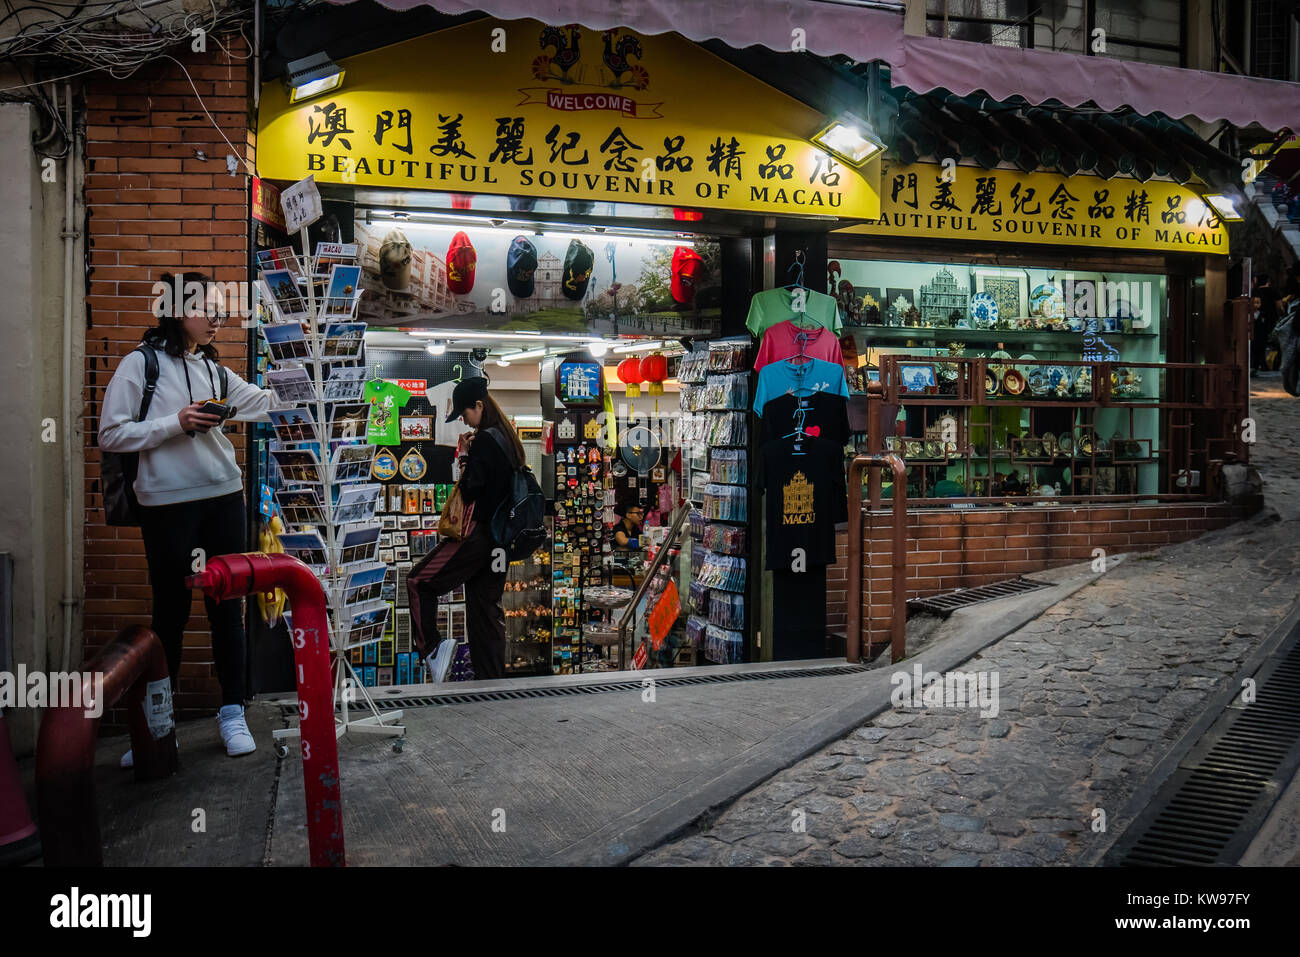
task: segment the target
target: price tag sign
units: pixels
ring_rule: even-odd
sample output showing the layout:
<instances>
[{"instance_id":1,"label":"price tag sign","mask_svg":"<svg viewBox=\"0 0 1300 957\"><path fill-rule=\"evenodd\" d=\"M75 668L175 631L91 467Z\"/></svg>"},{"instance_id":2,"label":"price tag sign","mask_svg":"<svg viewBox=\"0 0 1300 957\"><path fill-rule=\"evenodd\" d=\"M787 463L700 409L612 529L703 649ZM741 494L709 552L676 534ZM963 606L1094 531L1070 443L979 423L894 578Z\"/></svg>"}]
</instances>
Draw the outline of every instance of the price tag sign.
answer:
<instances>
[{"instance_id":1,"label":"price tag sign","mask_svg":"<svg viewBox=\"0 0 1300 957\"><path fill-rule=\"evenodd\" d=\"M323 211L321 198L313 176L309 176L283 191L280 198L288 232L292 233L309 226L321 218Z\"/></svg>"}]
</instances>

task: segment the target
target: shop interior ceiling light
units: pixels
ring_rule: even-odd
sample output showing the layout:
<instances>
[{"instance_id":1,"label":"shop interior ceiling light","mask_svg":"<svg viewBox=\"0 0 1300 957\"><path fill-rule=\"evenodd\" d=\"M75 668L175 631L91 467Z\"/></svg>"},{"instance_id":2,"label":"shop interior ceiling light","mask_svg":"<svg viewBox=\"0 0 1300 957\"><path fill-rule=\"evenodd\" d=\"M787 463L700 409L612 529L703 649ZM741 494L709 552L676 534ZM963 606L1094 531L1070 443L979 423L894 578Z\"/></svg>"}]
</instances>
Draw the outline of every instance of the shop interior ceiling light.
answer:
<instances>
[{"instance_id":1,"label":"shop interior ceiling light","mask_svg":"<svg viewBox=\"0 0 1300 957\"><path fill-rule=\"evenodd\" d=\"M593 358L599 358L603 356L608 352L609 344L602 341L593 341L588 344L588 350Z\"/></svg>"},{"instance_id":2,"label":"shop interior ceiling light","mask_svg":"<svg viewBox=\"0 0 1300 957\"><path fill-rule=\"evenodd\" d=\"M614 348L612 351L617 354L625 354L642 351L647 351L660 348L665 344L660 340L641 342Z\"/></svg>"},{"instance_id":3,"label":"shop interior ceiling light","mask_svg":"<svg viewBox=\"0 0 1300 957\"><path fill-rule=\"evenodd\" d=\"M296 103L337 90L343 83L345 71L331 60L325 52L319 52L308 57L288 62L286 82L289 88L289 103Z\"/></svg>"},{"instance_id":4,"label":"shop interior ceiling light","mask_svg":"<svg viewBox=\"0 0 1300 957\"><path fill-rule=\"evenodd\" d=\"M509 361L503 358L498 358L496 361L496 366L504 368L509 367L510 364Z\"/></svg>"},{"instance_id":5,"label":"shop interior ceiling light","mask_svg":"<svg viewBox=\"0 0 1300 957\"><path fill-rule=\"evenodd\" d=\"M504 355L502 358L508 362L538 358L544 357L547 353L546 348L537 349Z\"/></svg>"},{"instance_id":6,"label":"shop interior ceiling light","mask_svg":"<svg viewBox=\"0 0 1300 957\"><path fill-rule=\"evenodd\" d=\"M435 355L436 356L445 354L447 348L445 342L435 342L430 343L426 348L426 351L431 355Z\"/></svg>"},{"instance_id":7,"label":"shop interior ceiling light","mask_svg":"<svg viewBox=\"0 0 1300 957\"><path fill-rule=\"evenodd\" d=\"M527 232L539 238L570 238L575 236L590 237L592 241L626 241L665 246L694 248L695 240L692 236L667 235L663 233L627 231L611 232L603 227L577 226L560 223L551 223L447 214L423 214L415 212L384 210L368 210L367 223L376 220L401 222L405 228L458 226L476 227L484 230L505 229L516 232Z\"/></svg>"},{"instance_id":8,"label":"shop interior ceiling light","mask_svg":"<svg viewBox=\"0 0 1300 957\"><path fill-rule=\"evenodd\" d=\"M883 142L878 138L870 125L861 119L847 115L833 122L812 138L812 142L821 147L836 157L855 167L860 167L885 148Z\"/></svg>"}]
</instances>

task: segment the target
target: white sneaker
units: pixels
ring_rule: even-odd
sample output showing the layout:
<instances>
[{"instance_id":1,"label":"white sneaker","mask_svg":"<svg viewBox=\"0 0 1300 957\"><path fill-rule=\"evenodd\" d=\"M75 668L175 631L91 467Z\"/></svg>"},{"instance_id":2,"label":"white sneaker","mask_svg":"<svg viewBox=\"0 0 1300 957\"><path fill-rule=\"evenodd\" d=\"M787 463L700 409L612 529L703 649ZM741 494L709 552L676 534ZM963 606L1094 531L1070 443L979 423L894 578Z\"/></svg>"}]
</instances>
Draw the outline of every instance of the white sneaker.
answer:
<instances>
[{"instance_id":1,"label":"white sneaker","mask_svg":"<svg viewBox=\"0 0 1300 957\"><path fill-rule=\"evenodd\" d=\"M124 753L120 760L120 769L133 769L134 765L133 758L133 749L128 749L128 751ZM178 753L179 751L179 742L177 738L176 745Z\"/></svg>"},{"instance_id":2,"label":"white sneaker","mask_svg":"<svg viewBox=\"0 0 1300 957\"><path fill-rule=\"evenodd\" d=\"M226 705L219 710L217 718L221 735L229 756L233 757L245 755L256 750L256 745L247 725L243 707L239 705Z\"/></svg>"},{"instance_id":3,"label":"white sneaker","mask_svg":"<svg viewBox=\"0 0 1300 957\"><path fill-rule=\"evenodd\" d=\"M442 640L435 652L425 657L425 662L432 683L442 683L446 681L455 657L457 642L449 638Z\"/></svg>"}]
</instances>

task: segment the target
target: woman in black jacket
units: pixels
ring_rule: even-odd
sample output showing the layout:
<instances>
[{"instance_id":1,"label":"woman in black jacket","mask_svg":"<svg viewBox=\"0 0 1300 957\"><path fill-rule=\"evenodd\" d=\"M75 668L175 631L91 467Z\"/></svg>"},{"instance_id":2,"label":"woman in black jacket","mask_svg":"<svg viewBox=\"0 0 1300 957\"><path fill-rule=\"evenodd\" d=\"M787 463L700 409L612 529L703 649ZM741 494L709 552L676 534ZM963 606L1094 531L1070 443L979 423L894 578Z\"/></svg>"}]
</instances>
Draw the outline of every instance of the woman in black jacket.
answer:
<instances>
[{"instance_id":1,"label":"woman in black jacket","mask_svg":"<svg viewBox=\"0 0 1300 957\"><path fill-rule=\"evenodd\" d=\"M464 584L466 604L466 628L475 680L505 678L505 619L502 601L508 566L507 553L493 542L489 525L498 507L508 497L512 475L526 457L516 431L487 390L487 379L473 378L462 381L454 390L448 422L461 418L476 431L468 437L468 452L460 459L461 475L458 484L461 500L473 506L473 529L463 541L444 540L408 573L407 584L414 642L428 666L433 682L444 681L454 658L455 642L441 649L437 621L438 598Z\"/></svg>"}]
</instances>

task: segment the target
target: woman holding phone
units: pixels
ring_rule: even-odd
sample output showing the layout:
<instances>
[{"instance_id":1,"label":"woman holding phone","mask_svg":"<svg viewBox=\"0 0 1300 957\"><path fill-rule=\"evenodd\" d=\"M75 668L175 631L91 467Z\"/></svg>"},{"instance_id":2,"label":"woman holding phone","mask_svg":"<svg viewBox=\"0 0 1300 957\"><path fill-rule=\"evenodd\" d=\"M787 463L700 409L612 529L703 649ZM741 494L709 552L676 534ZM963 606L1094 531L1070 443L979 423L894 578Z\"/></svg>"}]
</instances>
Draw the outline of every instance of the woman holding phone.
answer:
<instances>
[{"instance_id":1,"label":"woman holding phone","mask_svg":"<svg viewBox=\"0 0 1300 957\"><path fill-rule=\"evenodd\" d=\"M246 515L243 493L244 482L231 444L222 432L223 420L263 421L275 395L252 385L219 364L213 338L227 319L218 288L202 273L181 273L179 288L189 291L198 282L206 292L202 302L179 304L143 335L141 346L121 360L104 394L98 441L101 450L122 453L139 452L138 473L133 485L153 596L152 627L162 641L174 689L181 665L183 634L190 618L192 593L185 581L198 554L207 557L246 551ZM218 603L205 597L216 671L223 698L217 725L229 756L249 754L256 749L244 716L246 653L242 598ZM136 422L146 381L146 361L141 349L153 349L159 366L155 390L144 419ZM132 767L132 752L122 758L122 767ZM172 287L173 277L165 274L162 280Z\"/></svg>"}]
</instances>

